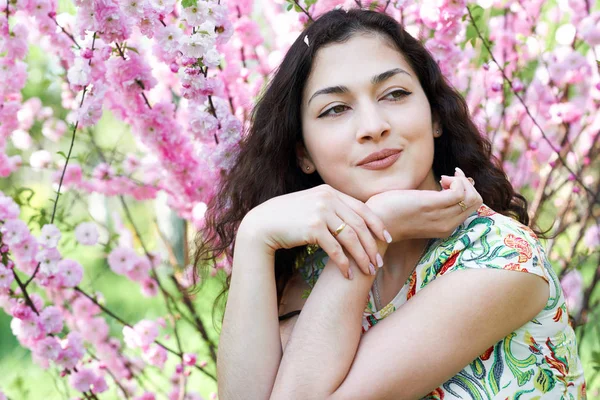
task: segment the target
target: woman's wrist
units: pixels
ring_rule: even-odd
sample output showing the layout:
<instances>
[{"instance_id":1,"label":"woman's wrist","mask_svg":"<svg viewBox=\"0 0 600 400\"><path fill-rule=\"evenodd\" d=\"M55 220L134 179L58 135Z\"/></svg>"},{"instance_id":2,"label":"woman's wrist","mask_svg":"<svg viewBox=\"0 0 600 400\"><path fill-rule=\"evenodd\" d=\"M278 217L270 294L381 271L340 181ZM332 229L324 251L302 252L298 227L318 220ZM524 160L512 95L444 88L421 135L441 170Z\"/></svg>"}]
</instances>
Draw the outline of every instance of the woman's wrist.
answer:
<instances>
[{"instance_id":1,"label":"woman's wrist","mask_svg":"<svg viewBox=\"0 0 600 400\"><path fill-rule=\"evenodd\" d=\"M247 243L253 246L257 251L261 250L267 255L274 257L277 249L268 242L268 236L264 229L264 226L259 219L250 211L242 220L237 231L235 245L237 247L239 243Z\"/></svg>"},{"instance_id":2,"label":"woman's wrist","mask_svg":"<svg viewBox=\"0 0 600 400\"><path fill-rule=\"evenodd\" d=\"M391 243L398 242L407 239L405 231L402 224L390 220L389 215L390 215L389 210L386 210L385 207L390 207L381 201L381 197L374 196L364 203L381 219L385 226L392 239ZM385 249L387 249L388 243L382 242L377 239L378 246L385 244Z\"/></svg>"}]
</instances>

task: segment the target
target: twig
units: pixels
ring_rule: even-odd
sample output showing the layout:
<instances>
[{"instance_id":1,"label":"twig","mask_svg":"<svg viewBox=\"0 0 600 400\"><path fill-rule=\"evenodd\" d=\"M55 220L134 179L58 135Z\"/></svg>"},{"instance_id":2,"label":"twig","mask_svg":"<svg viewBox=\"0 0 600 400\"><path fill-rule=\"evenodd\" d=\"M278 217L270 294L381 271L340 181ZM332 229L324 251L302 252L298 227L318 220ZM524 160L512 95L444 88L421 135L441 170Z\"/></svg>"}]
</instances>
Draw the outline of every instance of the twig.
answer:
<instances>
[{"instance_id":1,"label":"twig","mask_svg":"<svg viewBox=\"0 0 600 400\"><path fill-rule=\"evenodd\" d=\"M78 49L81 49L80 45L78 44L73 35L68 32L60 25L58 23L54 17L49 15L49 18L60 28L62 32L66 34L75 45Z\"/></svg>"},{"instance_id":2,"label":"twig","mask_svg":"<svg viewBox=\"0 0 600 400\"><path fill-rule=\"evenodd\" d=\"M71 157L72 152L74 145L75 138L79 122L79 118L75 124L73 128L71 140L69 149L61 175L57 191L50 223L54 223L54 219L56 214L58 201L60 196L61 192L62 185L68 164ZM41 263L38 263L33 273L30 278L26 281L24 286L27 287L30 283L35 277L39 269ZM86 85L83 89L82 97L79 106L79 110L82 107L88 87L90 85ZM94 32L91 51L95 50L94 49L96 38L96 32ZM91 58L87 64L91 66Z\"/></svg>"},{"instance_id":3,"label":"twig","mask_svg":"<svg viewBox=\"0 0 600 400\"><path fill-rule=\"evenodd\" d=\"M300 8L302 12L306 15L307 15L308 19L312 22L314 22L314 20L310 14L299 4L298 0L293 0L294 4L299 8Z\"/></svg>"},{"instance_id":4,"label":"twig","mask_svg":"<svg viewBox=\"0 0 600 400\"><path fill-rule=\"evenodd\" d=\"M138 86L142 89L142 92L140 93L149 109L153 109L149 102L144 92L145 88L142 82L136 79L135 81ZM119 54L123 60L126 60L126 58L123 51L119 45L119 44L115 42L115 45L119 53Z\"/></svg>"}]
</instances>

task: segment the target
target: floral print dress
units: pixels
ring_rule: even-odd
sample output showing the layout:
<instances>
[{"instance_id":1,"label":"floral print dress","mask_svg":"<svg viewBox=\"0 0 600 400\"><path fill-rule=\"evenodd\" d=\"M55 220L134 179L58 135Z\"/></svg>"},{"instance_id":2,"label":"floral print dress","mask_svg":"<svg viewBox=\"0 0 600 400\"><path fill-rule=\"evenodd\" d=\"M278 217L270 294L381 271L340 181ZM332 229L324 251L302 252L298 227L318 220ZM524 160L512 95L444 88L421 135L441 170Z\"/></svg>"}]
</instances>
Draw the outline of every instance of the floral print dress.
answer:
<instances>
[{"instance_id":1,"label":"floral print dress","mask_svg":"<svg viewBox=\"0 0 600 400\"><path fill-rule=\"evenodd\" d=\"M542 399L586 399L586 385L582 366L578 354L575 333L570 325L565 299L557 276L546 257L544 250L534 233L526 226L483 205L463 222L449 238L432 240L422 258L400 291L391 302L379 311L375 311L373 295L370 291L363 315L362 326L363 335L370 328L392 313L439 276L468 268L487 268L502 269L532 273L540 276L549 283L550 293L546 306L536 317L492 346L457 374L422 399L431 400L470 399L506 399L511 400ZM329 258L321 248L305 259L298 271L312 289Z\"/></svg>"}]
</instances>

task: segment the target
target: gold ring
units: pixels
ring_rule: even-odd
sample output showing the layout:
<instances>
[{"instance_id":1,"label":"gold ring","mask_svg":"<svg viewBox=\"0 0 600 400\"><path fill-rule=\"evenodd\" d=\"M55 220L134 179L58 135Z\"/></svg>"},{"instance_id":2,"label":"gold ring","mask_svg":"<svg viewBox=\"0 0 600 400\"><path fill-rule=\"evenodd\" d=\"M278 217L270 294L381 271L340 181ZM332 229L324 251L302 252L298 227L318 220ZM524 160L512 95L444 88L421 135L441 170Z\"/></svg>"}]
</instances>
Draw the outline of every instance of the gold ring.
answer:
<instances>
[{"instance_id":1,"label":"gold ring","mask_svg":"<svg viewBox=\"0 0 600 400\"><path fill-rule=\"evenodd\" d=\"M469 178L467 178L470 183L474 186L475 186L475 182L473 178L467 177Z\"/></svg>"},{"instance_id":2,"label":"gold ring","mask_svg":"<svg viewBox=\"0 0 600 400\"><path fill-rule=\"evenodd\" d=\"M344 221L335 231L335 232L331 234L335 237L337 237L342 230L346 227L346 223Z\"/></svg>"},{"instance_id":3,"label":"gold ring","mask_svg":"<svg viewBox=\"0 0 600 400\"><path fill-rule=\"evenodd\" d=\"M457 204L461 207L462 211L463 212L467 210L468 208L464 202L465 201L461 201Z\"/></svg>"}]
</instances>

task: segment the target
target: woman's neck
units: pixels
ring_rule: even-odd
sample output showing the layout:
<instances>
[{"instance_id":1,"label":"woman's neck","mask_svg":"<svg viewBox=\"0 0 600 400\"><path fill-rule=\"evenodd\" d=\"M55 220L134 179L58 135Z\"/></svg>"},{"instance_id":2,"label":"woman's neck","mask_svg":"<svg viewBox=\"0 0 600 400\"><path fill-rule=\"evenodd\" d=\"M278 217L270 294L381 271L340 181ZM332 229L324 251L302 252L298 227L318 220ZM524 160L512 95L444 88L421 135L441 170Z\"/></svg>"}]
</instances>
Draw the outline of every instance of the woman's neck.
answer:
<instances>
[{"instance_id":1,"label":"woman's neck","mask_svg":"<svg viewBox=\"0 0 600 400\"><path fill-rule=\"evenodd\" d=\"M388 281L400 281L402 285L414 269L424 251L425 247L428 243L429 239L411 239L393 243L388 247L384 257L384 265L378 273L382 275L380 279Z\"/></svg>"}]
</instances>

